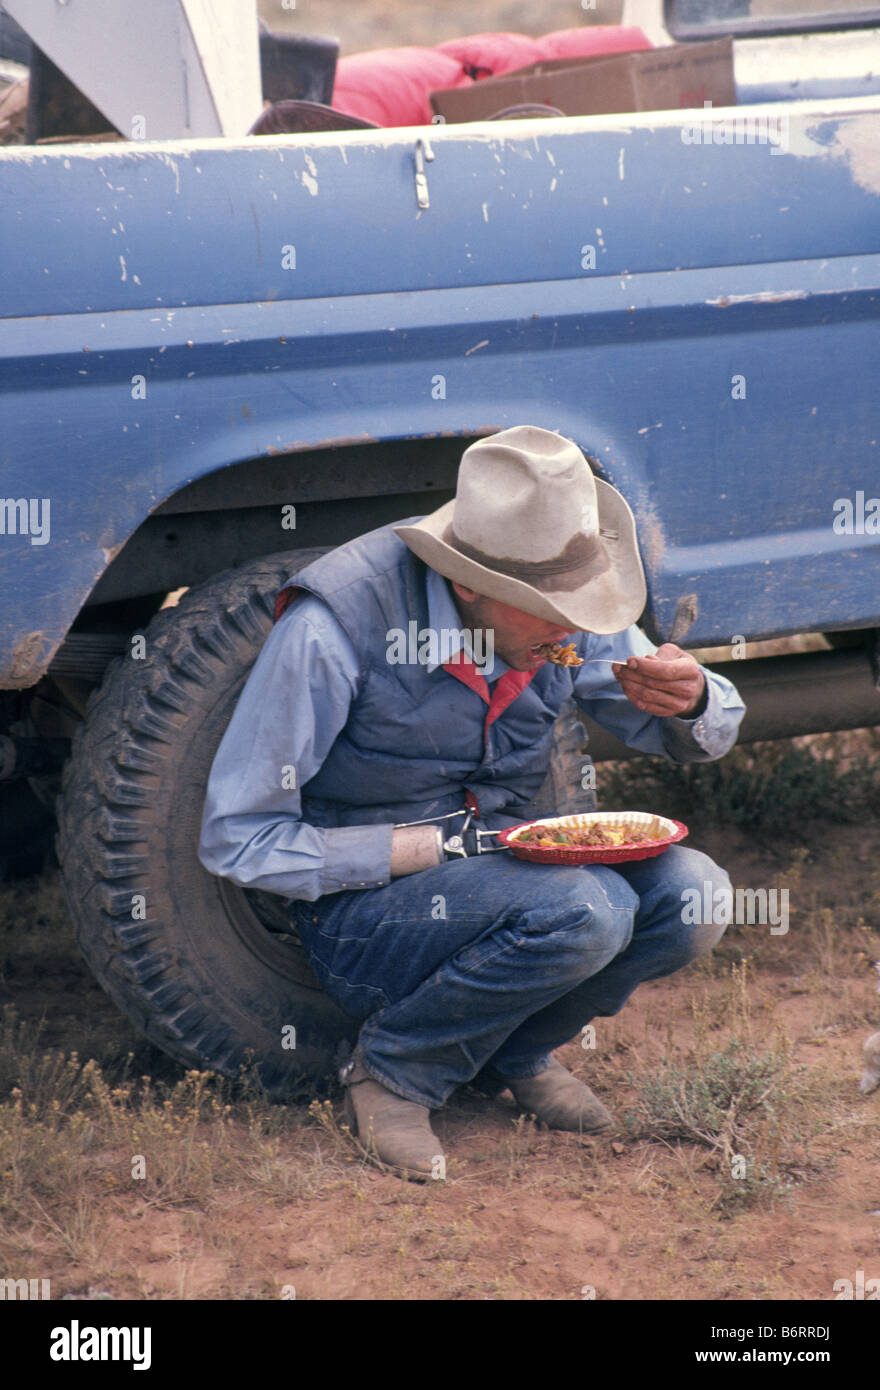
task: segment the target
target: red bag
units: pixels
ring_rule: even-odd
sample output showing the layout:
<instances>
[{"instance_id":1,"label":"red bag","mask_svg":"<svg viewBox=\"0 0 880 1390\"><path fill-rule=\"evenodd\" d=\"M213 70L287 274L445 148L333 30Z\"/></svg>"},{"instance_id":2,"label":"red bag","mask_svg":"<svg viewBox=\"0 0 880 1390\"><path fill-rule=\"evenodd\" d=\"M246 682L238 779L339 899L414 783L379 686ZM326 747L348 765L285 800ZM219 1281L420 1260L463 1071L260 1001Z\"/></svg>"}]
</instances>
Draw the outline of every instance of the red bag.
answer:
<instances>
[{"instance_id":1,"label":"red bag","mask_svg":"<svg viewBox=\"0 0 880 1390\"><path fill-rule=\"evenodd\" d=\"M488 76L499 76L541 60L594 56L632 50L648 49L652 47L640 28L616 26L592 26L555 31L536 39L515 33L491 32L468 36L437 45L439 52L457 59L476 81Z\"/></svg>"},{"instance_id":2,"label":"red bag","mask_svg":"<svg viewBox=\"0 0 880 1390\"><path fill-rule=\"evenodd\" d=\"M433 112L427 95L433 90L465 86L489 76L501 75L542 59L581 57L651 48L651 44L638 27L608 26L589 26L552 32L538 39L516 33L490 32L448 41L434 48L406 47L368 51L339 60L333 99L334 108L385 127L430 124Z\"/></svg>"},{"instance_id":3,"label":"red bag","mask_svg":"<svg viewBox=\"0 0 880 1390\"><path fill-rule=\"evenodd\" d=\"M521 34L502 32L488 32L456 39L437 45L437 51L455 59L473 80L480 80L485 77L500 75L537 61L542 55L539 49L540 40Z\"/></svg>"},{"instance_id":4,"label":"red bag","mask_svg":"<svg viewBox=\"0 0 880 1390\"><path fill-rule=\"evenodd\" d=\"M432 48L405 47L366 52L339 59L332 101L334 108L386 127L429 124L433 113L427 93L438 88L471 85L472 79L463 72L461 62Z\"/></svg>"}]
</instances>

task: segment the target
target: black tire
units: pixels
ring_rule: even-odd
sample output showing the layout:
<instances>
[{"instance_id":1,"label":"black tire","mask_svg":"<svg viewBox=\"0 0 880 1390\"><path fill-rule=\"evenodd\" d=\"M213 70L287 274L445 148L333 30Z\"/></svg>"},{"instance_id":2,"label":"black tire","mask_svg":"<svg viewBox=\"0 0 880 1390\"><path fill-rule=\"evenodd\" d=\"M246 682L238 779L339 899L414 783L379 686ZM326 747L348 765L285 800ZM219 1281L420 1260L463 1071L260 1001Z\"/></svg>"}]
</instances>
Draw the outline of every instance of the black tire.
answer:
<instances>
[{"instance_id":1,"label":"black tire","mask_svg":"<svg viewBox=\"0 0 880 1390\"><path fill-rule=\"evenodd\" d=\"M286 577L323 553L298 551L260 559L190 590L177 607L160 612L146 630L146 656L115 659L89 703L86 722L75 737L58 807L58 854L79 945L94 974L116 1003L153 1043L182 1063L235 1076L251 1062L267 1092L282 1099L303 1096L331 1073L348 1052L358 1027L320 990L277 895L246 892L206 872L196 854L205 789L212 760L247 675L272 625L275 594ZM137 894L145 899L141 912L132 902Z\"/></svg>"}]
</instances>

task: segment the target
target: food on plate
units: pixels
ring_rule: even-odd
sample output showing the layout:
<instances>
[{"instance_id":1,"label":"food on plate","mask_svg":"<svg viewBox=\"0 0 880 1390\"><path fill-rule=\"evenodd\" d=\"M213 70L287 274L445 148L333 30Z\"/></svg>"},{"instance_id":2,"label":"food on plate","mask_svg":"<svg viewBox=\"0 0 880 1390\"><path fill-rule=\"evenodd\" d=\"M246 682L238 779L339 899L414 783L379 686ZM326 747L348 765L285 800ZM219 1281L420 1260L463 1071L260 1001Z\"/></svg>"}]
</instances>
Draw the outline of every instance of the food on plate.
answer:
<instances>
[{"instance_id":1,"label":"food on plate","mask_svg":"<svg viewBox=\"0 0 880 1390\"><path fill-rule=\"evenodd\" d=\"M573 642L564 646L559 643L545 643L536 647L537 653L554 664L569 667L583 665L582 659L575 654L575 646Z\"/></svg>"},{"instance_id":2,"label":"food on plate","mask_svg":"<svg viewBox=\"0 0 880 1390\"><path fill-rule=\"evenodd\" d=\"M604 825L600 822L583 827L568 827L563 829L537 824L526 829L515 837L518 844L548 848L591 848L628 846L652 843L668 838L666 832L652 833L647 827L634 825L630 826Z\"/></svg>"}]
</instances>

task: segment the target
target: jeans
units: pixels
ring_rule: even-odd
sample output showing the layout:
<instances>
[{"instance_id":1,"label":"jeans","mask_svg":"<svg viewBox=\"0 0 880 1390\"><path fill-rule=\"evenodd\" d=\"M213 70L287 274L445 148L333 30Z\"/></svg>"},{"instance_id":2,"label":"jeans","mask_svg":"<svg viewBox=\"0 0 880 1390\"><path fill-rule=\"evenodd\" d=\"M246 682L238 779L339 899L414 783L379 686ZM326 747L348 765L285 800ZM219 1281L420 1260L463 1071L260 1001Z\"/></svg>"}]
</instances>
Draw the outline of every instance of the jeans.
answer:
<instances>
[{"instance_id":1,"label":"jeans","mask_svg":"<svg viewBox=\"0 0 880 1390\"><path fill-rule=\"evenodd\" d=\"M363 1022L358 1043L367 1072L392 1092L431 1109L441 1106L453 1090L486 1070L500 1082L534 1076L548 1067L553 1050L574 1038L593 1017L617 1014L640 982L670 974L716 945L727 923L683 924L683 892L711 885L706 901L713 902L716 888L731 888L727 874L699 851L673 845L660 856L610 867L573 868L528 863L502 853L453 861L370 890L346 891L290 905L293 921L321 985L346 1013Z\"/></svg>"}]
</instances>

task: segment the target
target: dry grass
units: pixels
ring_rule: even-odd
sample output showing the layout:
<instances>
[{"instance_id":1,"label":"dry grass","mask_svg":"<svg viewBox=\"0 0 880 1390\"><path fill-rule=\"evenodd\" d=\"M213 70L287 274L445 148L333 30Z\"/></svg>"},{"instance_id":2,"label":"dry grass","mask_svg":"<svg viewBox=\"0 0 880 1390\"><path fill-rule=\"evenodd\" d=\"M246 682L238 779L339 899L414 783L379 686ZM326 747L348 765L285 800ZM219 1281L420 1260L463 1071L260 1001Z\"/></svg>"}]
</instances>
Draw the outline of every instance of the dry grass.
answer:
<instances>
[{"instance_id":1,"label":"dry grass","mask_svg":"<svg viewBox=\"0 0 880 1390\"><path fill-rule=\"evenodd\" d=\"M726 1005L728 1020L724 1040L710 1038L710 1011L694 1001L694 1041L687 1053L672 1045L659 1062L653 1057L648 1066L637 1053L638 1069L628 1074L638 1093L626 1122L633 1137L669 1143L693 1176L695 1154L687 1155L684 1144L706 1151L697 1164L698 1169L708 1167L716 1173L719 1186L708 1207L729 1214L757 1204L766 1209L792 1193L795 1185L822 1166L809 1160L810 1142L821 1130L806 1079L806 1067L793 1067L791 1043L783 1029L778 1031L769 1048L754 1036L746 966L732 966L731 989Z\"/></svg>"},{"instance_id":2,"label":"dry grass","mask_svg":"<svg viewBox=\"0 0 880 1390\"><path fill-rule=\"evenodd\" d=\"M880 817L880 727L734 747L723 759L708 763L672 764L651 757L602 764L597 781L601 807L629 806L657 810L693 825L737 826L764 842L768 839L784 848L797 843L808 827L833 823L875 823Z\"/></svg>"},{"instance_id":3,"label":"dry grass","mask_svg":"<svg viewBox=\"0 0 880 1390\"><path fill-rule=\"evenodd\" d=\"M0 1261L6 1268L31 1255L81 1271L89 1283L101 1284L119 1272L107 1243L108 1211L185 1210L189 1218L216 1218L245 1192L262 1204L285 1204L334 1192L349 1179L349 1166L340 1162L341 1142L322 1143L312 1115L269 1103L246 1077L236 1086L192 1069L170 1084L128 1074L112 1084L94 1059L40 1048L40 1025L20 1021L13 1007L5 1006L0 1039Z\"/></svg>"}]
</instances>

